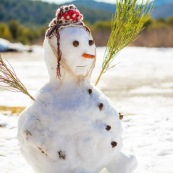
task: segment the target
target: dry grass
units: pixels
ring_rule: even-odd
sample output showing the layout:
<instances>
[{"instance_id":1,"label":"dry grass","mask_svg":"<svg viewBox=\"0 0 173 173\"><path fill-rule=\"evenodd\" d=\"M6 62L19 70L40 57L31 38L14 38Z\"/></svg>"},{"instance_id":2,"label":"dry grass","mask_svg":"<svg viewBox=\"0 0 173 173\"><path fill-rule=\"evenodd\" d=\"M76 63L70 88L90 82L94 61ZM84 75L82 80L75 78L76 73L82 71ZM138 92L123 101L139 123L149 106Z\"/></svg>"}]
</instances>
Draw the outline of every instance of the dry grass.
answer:
<instances>
[{"instance_id":1,"label":"dry grass","mask_svg":"<svg viewBox=\"0 0 173 173\"><path fill-rule=\"evenodd\" d=\"M0 54L0 85L1 87L6 89L7 90L14 92L21 92L25 94L31 98L33 101L34 99L29 93L26 88L23 84L19 79L16 74L12 66L6 61L6 63L2 58Z\"/></svg>"},{"instance_id":2,"label":"dry grass","mask_svg":"<svg viewBox=\"0 0 173 173\"><path fill-rule=\"evenodd\" d=\"M132 43L129 45L132 46L151 47L173 47L173 26L171 27L153 28L155 29L150 28L146 29L141 32L139 37ZM95 32L94 31L93 36L94 38L97 46L105 46L107 43L110 32L108 31L103 31L105 32L99 31Z\"/></svg>"},{"instance_id":3,"label":"dry grass","mask_svg":"<svg viewBox=\"0 0 173 173\"><path fill-rule=\"evenodd\" d=\"M15 114L19 115L25 108L26 107L21 107L17 106L19 107L4 106L0 106L0 112L4 113L2 114L10 115L8 114L12 115L10 114Z\"/></svg>"},{"instance_id":4,"label":"dry grass","mask_svg":"<svg viewBox=\"0 0 173 173\"><path fill-rule=\"evenodd\" d=\"M136 46L140 46L144 47L142 46L149 47L173 47L173 27L164 27L166 28L150 29L144 30L140 35L140 37L134 41L131 45Z\"/></svg>"},{"instance_id":5,"label":"dry grass","mask_svg":"<svg viewBox=\"0 0 173 173\"><path fill-rule=\"evenodd\" d=\"M105 46L107 43L110 35L110 31L106 31L98 30L97 32L93 32L93 36L97 46Z\"/></svg>"}]
</instances>

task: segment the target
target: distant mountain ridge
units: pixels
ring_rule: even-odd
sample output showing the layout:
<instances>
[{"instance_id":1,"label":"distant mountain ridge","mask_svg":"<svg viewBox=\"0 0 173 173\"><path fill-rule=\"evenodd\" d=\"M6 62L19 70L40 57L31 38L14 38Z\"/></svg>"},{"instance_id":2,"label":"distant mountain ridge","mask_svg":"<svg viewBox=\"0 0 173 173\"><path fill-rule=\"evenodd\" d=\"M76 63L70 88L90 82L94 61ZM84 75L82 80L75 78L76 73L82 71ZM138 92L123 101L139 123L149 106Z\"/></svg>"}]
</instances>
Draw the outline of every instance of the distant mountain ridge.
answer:
<instances>
[{"instance_id":1,"label":"distant mountain ridge","mask_svg":"<svg viewBox=\"0 0 173 173\"><path fill-rule=\"evenodd\" d=\"M163 5L173 4L173 0L155 0L154 4L155 2L155 6L165 6Z\"/></svg>"},{"instance_id":2,"label":"distant mountain ridge","mask_svg":"<svg viewBox=\"0 0 173 173\"><path fill-rule=\"evenodd\" d=\"M6 22L10 20L18 20L22 23L27 24L31 24L44 25L49 23L51 19L55 16L56 9L62 5L62 4L56 5L58 4L52 3L48 3L43 1L25 0L1 0L0 5L0 22ZM110 4L106 3L101 3L91 0L78 0L76 1L72 1L65 4L70 4L72 3L76 5L83 14L85 18L85 20L90 21L88 22L93 23L99 20L110 20L112 17L112 13L114 13L115 9L115 5Z\"/></svg>"},{"instance_id":3,"label":"distant mountain ridge","mask_svg":"<svg viewBox=\"0 0 173 173\"><path fill-rule=\"evenodd\" d=\"M157 19L158 18L167 18L171 16L173 16L173 0L155 0L155 7L152 14L152 17Z\"/></svg>"},{"instance_id":4,"label":"distant mountain ridge","mask_svg":"<svg viewBox=\"0 0 173 173\"><path fill-rule=\"evenodd\" d=\"M50 4L46 2L41 1L27 0L1 0L0 5L0 22L7 22L10 20L18 20L23 24L30 26L33 24L38 25L47 25L50 21L55 15L55 12L58 7L62 5L62 4L56 5L58 4L52 3ZM76 5L83 14L85 20L90 22L91 24L96 22L100 20L104 21L112 19L112 15L115 11L115 4L111 4L102 2L98 2L93 0L74 0L65 4L70 4L72 3ZM155 18L162 18L160 17L166 18L170 16L173 16L173 0L156 0L155 3L155 7L153 11L152 16Z\"/></svg>"},{"instance_id":5,"label":"distant mountain ridge","mask_svg":"<svg viewBox=\"0 0 173 173\"><path fill-rule=\"evenodd\" d=\"M115 7L117 7L113 4L108 3L93 1L95 0L73 0L73 1L63 4L60 5L74 4L83 14L85 19L91 23L93 23L99 20L110 20L112 19L112 15L115 11Z\"/></svg>"}]
</instances>

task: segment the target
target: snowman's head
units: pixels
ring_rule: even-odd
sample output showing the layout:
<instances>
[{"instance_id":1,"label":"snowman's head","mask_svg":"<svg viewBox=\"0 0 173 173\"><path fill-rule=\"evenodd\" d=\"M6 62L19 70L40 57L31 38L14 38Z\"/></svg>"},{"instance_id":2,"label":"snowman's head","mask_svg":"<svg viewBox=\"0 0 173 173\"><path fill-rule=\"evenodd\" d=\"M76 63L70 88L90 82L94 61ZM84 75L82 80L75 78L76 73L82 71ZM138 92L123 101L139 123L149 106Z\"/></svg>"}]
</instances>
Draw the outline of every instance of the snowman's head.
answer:
<instances>
[{"instance_id":1,"label":"snowman's head","mask_svg":"<svg viewBox=\"0 0 173 173\"><path fill-rule=\"evenodd\" d=\"M63 72L70 73L72 77L85 77L89 76L95 64L96 53L95 50L96 49L94 41L90 31L84 24L81 20L83 17L73 4L69 6L64 6L57 10L56 17L50 24L49 28L46 35L47 35L44 42L45 54L47 51L46 58L46 65L47 63L49 73L51 78L59 77L63 76Z\"/></svg>"}]
</instances>

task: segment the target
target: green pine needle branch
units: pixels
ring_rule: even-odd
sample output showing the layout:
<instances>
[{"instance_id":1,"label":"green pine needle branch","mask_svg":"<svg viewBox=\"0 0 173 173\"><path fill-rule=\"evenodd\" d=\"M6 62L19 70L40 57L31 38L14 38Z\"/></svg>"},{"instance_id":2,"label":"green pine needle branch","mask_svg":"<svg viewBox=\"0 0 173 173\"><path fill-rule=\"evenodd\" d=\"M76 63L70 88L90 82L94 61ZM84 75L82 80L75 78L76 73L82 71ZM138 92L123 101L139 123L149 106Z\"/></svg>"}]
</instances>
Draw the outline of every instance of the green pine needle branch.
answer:
<instances>
[{"instance_id":1,"label":"green pine needle branch","mask_svg":"<svg viewBox=\"0 0 173 173\"><path fill-rule=\"evenodd\" d=\"M10 64L8 62L8 65L4 62L0 54L0 87L2 87L8 90L16 92L21 92L25 94L31 98L33 101L34 99L29 93L25 87L22 83L18 78L14 70Z\"/></svg>"},{"instance_id":2,"label":"green pine needle branch","mask_svg":"<svg viewBox=\"0 0 173 173\"><path fill-rule=\"evenodd\" d=\"M116 0L116 12L113 17L112 21L111 32L106 48L104 55L102 64L102 68L98 77L96 81L95 85L97 85L102 75L108 70L115 66L111 66L112 61L114 60L118 52L121 50L137 38L139 33L143 30L143 26L146 21L150 18L152 9L153 7L153 2L150 2L150 0L146 0L139 3L138 0Z\"/></svg>"}]
</instances>

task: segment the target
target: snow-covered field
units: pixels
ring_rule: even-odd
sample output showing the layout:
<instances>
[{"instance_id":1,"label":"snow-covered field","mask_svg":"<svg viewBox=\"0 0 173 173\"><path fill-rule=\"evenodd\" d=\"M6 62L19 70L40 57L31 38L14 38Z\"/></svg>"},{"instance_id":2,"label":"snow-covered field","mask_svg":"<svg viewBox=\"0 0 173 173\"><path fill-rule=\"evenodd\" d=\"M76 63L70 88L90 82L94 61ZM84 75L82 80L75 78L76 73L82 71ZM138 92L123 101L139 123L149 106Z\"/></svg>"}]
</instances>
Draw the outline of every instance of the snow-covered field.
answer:
<instances>
[{"instance_id":1,"label":"snow-covered field","mask_svg":"<svg viewBox=\"0 0 173 173\"><path fill-rule=\"evenodd\" d=\"M138 162L138 167L135 173L173 173L173 89L173 49L160 48L142 48L126 47L118 56L115 61L116 65L114 69L108 71L103 77L98 85L102 90L112 101L119 111L127 115L123 118L124 136L124 148L132 152L136 155ZM2 111L0 114L0 173L34 173L32 170L22 157L19 150L18 142L16 138L17 130L17 116L4 116ZM33 53L19 53L9 54L11 53L2 54L2 57L8 60L14 68L18 76L23 82L31 93L34 95L39 88L48 80L47 70L43 60L43 50L37 47ZM30 99L19 93L11 93L6 91L0 90L0 106L25 106L29 104ZM104 52L104 48L97 48L97 66L93 73L92 81L95 81L99 71L101 63L101 58Z\"/></svg>"}]
</instances>

